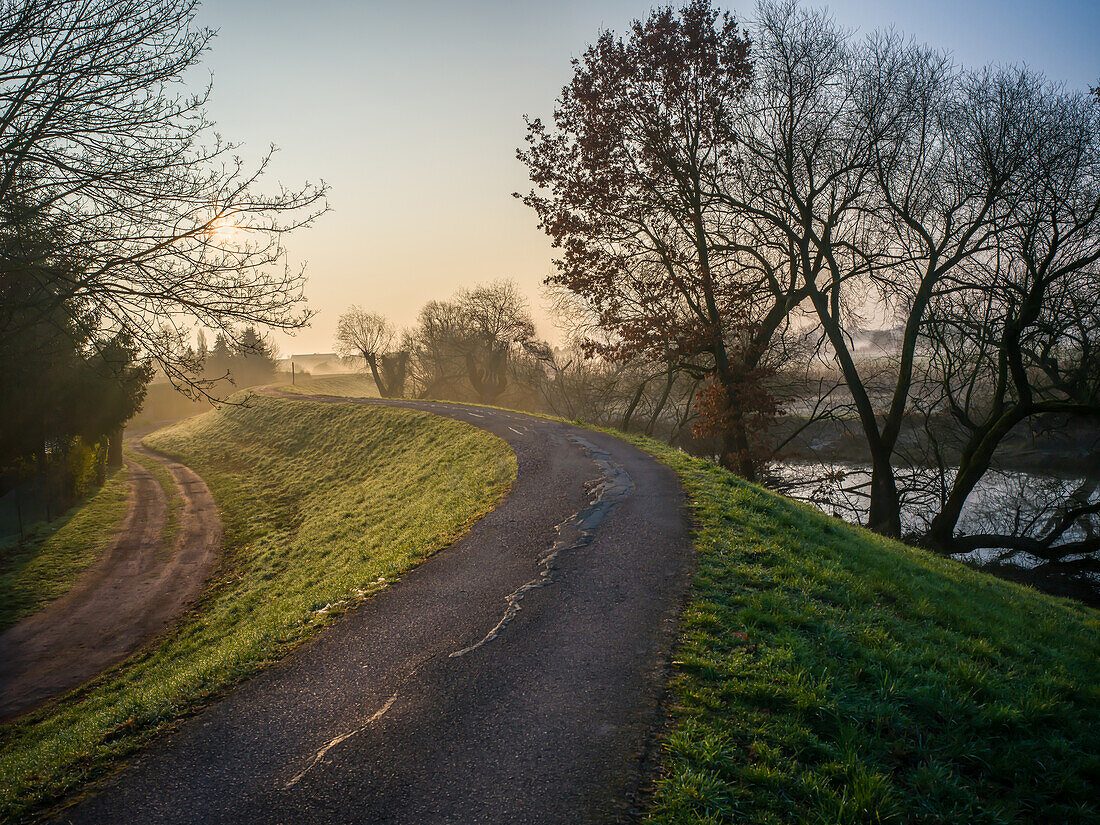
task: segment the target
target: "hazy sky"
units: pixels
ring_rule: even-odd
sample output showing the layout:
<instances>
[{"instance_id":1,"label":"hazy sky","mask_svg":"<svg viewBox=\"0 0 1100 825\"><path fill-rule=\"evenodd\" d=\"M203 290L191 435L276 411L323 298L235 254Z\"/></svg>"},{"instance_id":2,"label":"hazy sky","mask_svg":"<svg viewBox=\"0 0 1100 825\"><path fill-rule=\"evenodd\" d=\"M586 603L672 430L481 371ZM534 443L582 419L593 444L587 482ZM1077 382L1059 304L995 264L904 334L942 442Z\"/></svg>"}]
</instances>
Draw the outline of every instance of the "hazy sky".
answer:
<instances>
[{"instance_id":1,"label":"hazy sky","mask_svg":"<svg viewBox=\"0 0 1100 825\"><path fill-rule=\"evenodd\" d=\"M531 301L542 336L557 338L542 308L540 284L551 269L549 242L535 227L534 214L510 195L529 188L524 168L513 156L524 138L523 114L549 116L557 93L570 77L570 62L604 27L618 31L653 7L650 2L542 2L483 0L476 2L353 2L344 0L205 0L198 21L220 31L204 64L215 76L210 113L224 137L245 143L246 156L275 143L280 149L271 180L292 185L321 178L331 185L331 210L314 228L287 239L293 261L308 261L310 306L318 312L311 328L275 339L284 354L331 351L336 317L355 302L386 314L400 325L411 324L424 301L449 296L456 288L505 277L514 278ZM1100 1L1003 2L981 0L841 0L827 5L841 25L864 32L890 25L929 44L951 50L962 65L1023 62L1074 88L1085 88L1100 78ZM752 2L721 3L742 18L752 14Z\"/></svg>"}]
</instances>

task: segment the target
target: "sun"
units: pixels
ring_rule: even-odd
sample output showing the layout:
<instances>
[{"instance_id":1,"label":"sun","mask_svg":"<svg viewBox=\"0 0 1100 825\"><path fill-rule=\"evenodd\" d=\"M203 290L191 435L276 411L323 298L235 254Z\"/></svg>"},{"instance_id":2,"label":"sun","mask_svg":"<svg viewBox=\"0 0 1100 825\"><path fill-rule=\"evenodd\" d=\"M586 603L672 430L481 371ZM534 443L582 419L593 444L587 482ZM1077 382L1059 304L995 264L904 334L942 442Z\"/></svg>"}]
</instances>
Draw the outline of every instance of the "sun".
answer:
<instances>
[{"instance_id":1,"label":"sun","mask_svg":"<svg viewBox=\"0 0 1100 825\"><path fill-rule=\"evenodd\" d=\"M239 238L242 230L240 224L236 222L233 216L227 215L214 219L207 227L207 234L211 243L217 246L223 246L236 242Z\"/></svg>"}]
</instances>

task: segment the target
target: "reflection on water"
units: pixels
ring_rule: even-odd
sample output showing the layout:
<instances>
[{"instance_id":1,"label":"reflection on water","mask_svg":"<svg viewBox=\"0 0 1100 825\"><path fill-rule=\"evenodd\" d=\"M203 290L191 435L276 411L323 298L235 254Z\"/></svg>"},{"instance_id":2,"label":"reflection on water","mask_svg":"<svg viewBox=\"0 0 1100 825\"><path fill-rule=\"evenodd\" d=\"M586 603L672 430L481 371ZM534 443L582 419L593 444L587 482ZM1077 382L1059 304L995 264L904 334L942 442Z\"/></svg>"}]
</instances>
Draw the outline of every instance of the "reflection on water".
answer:
<instances>
[{"instance_id":1,"label":"reflection on water","mask_svg":"<svg viewBox=\"0 0 1100 825\"><path fill-rule=\"evenodd\" d=\"M1012 471L990 470L973 490L964 507L956 529L957 534L1019 535L1040 538L1050 533L1067 507L1077 507L1100 501L1100 477L1057 477ZM870 465L810 462L789 462L771 465L769 486L791 497L810 502L825 512L852 522L866 524L871 476ZM956 474L954 470L943 472L927 468L901 468L897 470L899 490L903 490L901 517L903 535L914 537L924 533L945 499ZM1043 559L1021 552L1011 553L1004 549L988 548L957 556L961 560L979 564L997 561L1032 567L1042 563ZM1100 535L1100 520L1095 514L1078 519L1055 544L1065 544Z\"/></svg>"}]
</instances>

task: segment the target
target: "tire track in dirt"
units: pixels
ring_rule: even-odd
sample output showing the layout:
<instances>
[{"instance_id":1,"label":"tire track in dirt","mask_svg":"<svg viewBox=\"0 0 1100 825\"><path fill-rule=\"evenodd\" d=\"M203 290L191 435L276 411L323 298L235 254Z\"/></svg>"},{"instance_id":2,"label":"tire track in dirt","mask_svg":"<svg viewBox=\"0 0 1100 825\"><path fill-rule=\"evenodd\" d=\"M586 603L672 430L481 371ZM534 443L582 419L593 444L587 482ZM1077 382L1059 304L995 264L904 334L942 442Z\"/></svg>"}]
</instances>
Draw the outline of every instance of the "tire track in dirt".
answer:
<instances>
[{"instance_id":1,"label":"tire track in dirt","mask_svg":"<svg viewBox=\"0 0 1100 825\"><path fill-rule=\"evenodd\" d=\"M200 594L216 562L222 544L222 525L209 489L194 470L134 443L133 451L163 464L172 476L183 503L179 519L179 529L170 554L165 552L161 540L168 513L168 498L152 473L137 462L127 461L131 489L127 514L104 556L82 576L69 592L0 635L0 719L10 719L82 684L134 652L163 631Z\"/></svg>"}]
</instances>

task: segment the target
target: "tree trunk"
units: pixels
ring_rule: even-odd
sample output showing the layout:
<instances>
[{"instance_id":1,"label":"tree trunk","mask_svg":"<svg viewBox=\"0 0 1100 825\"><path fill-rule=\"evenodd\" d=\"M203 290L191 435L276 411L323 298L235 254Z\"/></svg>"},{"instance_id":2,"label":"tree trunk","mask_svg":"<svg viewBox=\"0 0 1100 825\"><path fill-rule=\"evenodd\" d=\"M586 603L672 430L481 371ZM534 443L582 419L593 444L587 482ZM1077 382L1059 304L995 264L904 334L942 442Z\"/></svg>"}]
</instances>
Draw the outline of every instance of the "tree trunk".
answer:
<instances>
[{"instance_id":1,"label":"tree trunk","mask_svg":"<svg viewBox=\"0 0 1100 825\"><path fill-rule=\"evenodd\" d=\"M893 444L883 440L872 403L849 348L844 332L837 319L838 309L830 310L829 299L810 282L809 295L821 324L832 347L857 411L872 456L872 477L868 524L868 528L894 539L900 537L900 502L891 461Z\"/></svg>"},{"instance_id":2,"label":"tree trunk","mask_svg":"<svg viewBox=\"0 0 1100 825\"><path fill-rule=\"evenodd\" d=\"M963 508L972 491L989 468L995 450L1007 433L1025 417L1019 407L1014 407L1003 413L996 421L973 434L962 452L959 469L945 503L933 520L925 537L925 544L940 552L950 553L954 545L954 533Z\"/></svg>"},{"instance_id":3,"label":"tree trunk","mask_svg":"<svg viewBox=\"0 0 1100 825\"><path fill-rule=\"evenodd\" d=\"M900 498L897 490L895 478L888 451L884 450L872 455L872 473L868 519L868 527L878 533L894 538L900 538L901 533L900 516Z\"/></svg>"},{"instance_id":4,"label":"tree trunk","mask_svg":"<svg viewBox=\"0 0 1100 825\"><path fill-rule=\"evenodd\" d=\"M643 393L648 383L649 379L645 379L640 384L637 390L634 394L624 414L620 428L624 432L628 432L631 419Z\"/></svg>"},{"instance_id":5,"label":"tree trunk","mask_svg":"<svg viewBox=\"0 0 1100 825\"><path fill-rule=\"evenodd\" d=\"M119 427L108 433L107 466L110 470L123 466L123 445L124 427Z\"/></svg>"},{"instance_id":6,"label":"tree trunk","mask_svg":"<svg viewBox=\"0 0 1100 825\"><path fill-rule=\"evenodd\" d=\"M964 474L961 468L944 505L933 519L923 540L924 544L940 553L949 554L953 549L955 543L954 532L963 506L970 492L981 476L971 477L971 473Z\"/></svg>"},{"instance_id":7,"label":"tree trunk","mask_svg":"<svg viewBox=\"0 0 1100 825\"><path fill-rule=\"evenodd\" d=\"M382 355L382 375L386 385L387 397L398 398L403 398L406 380L408 352L402 351L389 355Z\"/></svg>"},{"instance_id":8,"label":"tree trunk","mask_svg":"<svg viewBox=\"0 0 1100 825\"><path fill-rule=\"evenodd\" d=\"M727 425L722 428L722 454L720 458L720 464L754 484L757 480L756 466L752 460L749 439L741 412L736 415L731 415ZM734 408L737 386L729 356L723 344L717 344L714 349L716 365L716 376L724 392L727 406L727 415Z\"/></svg>"},{"instance_id":9,"label":"tree trunk","mask_svg":"<svg viewBox=\"0 0 1100 825\"><path fill-rule=\"evenodd\" d=\"M672 434L669 441L670 445L675 446L681 439L683 430L690 416L695 394L699 383L699 379L695 379L693 383L686 402L683 415L679 419L677 425Z\"/></svg>"},{"instance_id":10,"label":"tree trunk","mask_svg":"<svg viewBox=\"0 0 1100 825\"><path fill-rule=\"evenodd\" d=\"M758 481L757 467L753 459L747 434L742 421L739 419L732 424L731 442L736 451L736 472L746 480L753 483Z\"/></svg>"},{"instance_id":11,"label":"tree trunk","mask_svg":"<svg viewBox=\"0 0 1100 825\"><path fill-rule=\"evenodd\" d=\"M110 434L108 434L108 439L106 449L96 449L94 470L95 474L94 479L94 485L99 486L104 484L106 480L108 457L110 450Z\"/></svg>"},{"instance_id":12,"label":"tree trunk","mask_svg":"<svg viewBox=\"0 0 1100 825\"><path fill-rule=\"evenodd\" d=\"M507 352L489 349L487 353L484 368L477 364L476 357L472 351L467 352L466 357L467 371L471 384L478 395L480 403L493 406L507 387Z\"/></svg>"},{"instance_id":13,"label":"tree trunk","mask_svg":"<svg viewBox=\"0 0 1100 825\"><path fill-rule=\"evenodd\" d=\"M378 367L376 356L366 356L365 358L370 368L372 376L381 397L386 398L390 398L389 390L384 379L380 374Z\"/></svg>"},{"instance_id":14,"label":"tree trunk","mask_svg":"<svg viewBox=\"0 0 1100 825\"><path fill-rule=\"evenodd\" d=\"M666 384L661 397L653 412L645 431L645 436L650 436L668 399L676 377L676 373L670 369L667 374Z\"/></svg>"}]
</instances>

